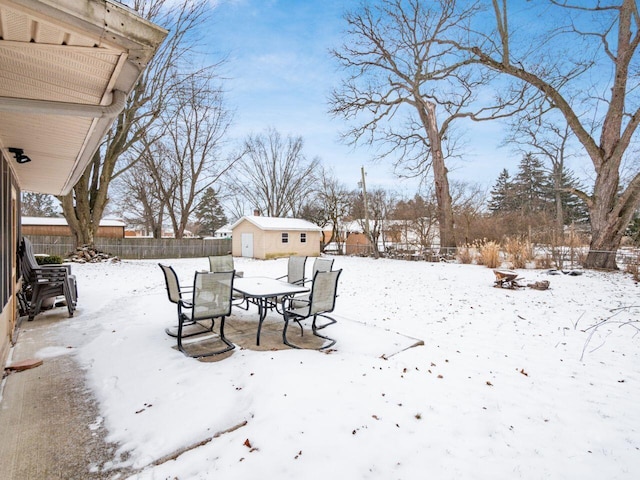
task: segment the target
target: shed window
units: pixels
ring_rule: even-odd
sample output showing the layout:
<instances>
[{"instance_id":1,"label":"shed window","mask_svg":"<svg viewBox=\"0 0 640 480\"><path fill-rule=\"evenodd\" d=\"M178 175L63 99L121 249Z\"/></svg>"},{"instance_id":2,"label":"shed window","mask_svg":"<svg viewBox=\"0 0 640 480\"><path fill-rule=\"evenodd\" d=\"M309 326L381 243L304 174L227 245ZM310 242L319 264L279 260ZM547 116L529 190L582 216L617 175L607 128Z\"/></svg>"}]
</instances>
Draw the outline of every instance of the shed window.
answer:
<instances>
[{"instance_id":1,"label":"shed window","mask_svg":"<svg viewBox=\"0 0 640 480\"><path fill-rule=\"evenodd\" d=\"M307 237L306 238L306 233L302 232L304 233L300 233L300 243L306 243Z\"/></svg>"},{"instance_id":2,"label":"shed window","mask_svg":"<svg viewBox=\"0 0 640 480\"><path fill-rule=\"evenodd\" d=\"M282 243L288 243L289 241L289 237L288 233L284 232L282 234Z\"/></svg>"}]
</instances>

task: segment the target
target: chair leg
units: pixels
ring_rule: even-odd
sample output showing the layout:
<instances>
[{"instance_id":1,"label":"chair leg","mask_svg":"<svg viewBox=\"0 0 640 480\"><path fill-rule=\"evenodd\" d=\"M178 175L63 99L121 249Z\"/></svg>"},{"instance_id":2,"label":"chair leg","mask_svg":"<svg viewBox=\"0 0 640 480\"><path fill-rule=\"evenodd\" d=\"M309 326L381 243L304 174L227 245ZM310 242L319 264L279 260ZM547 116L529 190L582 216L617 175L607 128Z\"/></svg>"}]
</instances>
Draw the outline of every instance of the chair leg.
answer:
<instances>
[{"instance_id":1,"label":"chair leg","mask_svg":"<svg viewBox=\"0 0 640 480\"><path fill-rule=\"evenodd\" d=\"M197 334L182 335L183 326L185 322L183 318L180 318L179 327L178 325L177 343L178 349L187 356L194 358L201 358L213 356L228 352L234 349L235 345L226 338L224 334L224 329L225 317L220 317L220 331L219 338L226 346L225 348L216 351L203 354L195 354L195 355L188 353L182 344L182 338L186 338ZM211 319L211 325L210 329L206 329L206 331L213 331L215 323L215 319ZM200 325L198 321L190 323ZM197 332L201 334L205 332ZM187 321L191 321L188 318Z\"/></svg>"},{"instance_id":2,"label":"chair leg","mask_svg":"<svg viewBox=\"0 0 640 480\"><path fill-rule=\"evenodd\" d=\"M227 346L221 350L204 354L196 355L192 355L193 358L203 358L222 354L230 351L234 349L235 345L232 343L225 337L224 332L225 317L221 317L220 323L220 327L219 331L220 331L219 337L222 342ZM214 321L212 318L212 323L211 327L213 330Z\"/></svg>"},{"instance_id":3,"label":"chair leg","mask_svg":"<svg viewBox=\"0 0 640 480\"><path fill-rule=\"evenodd\" d=\"M289 317L286 313L286 310L284 310L284 319L285 325L284 323L282 338L283 336L283 343L288 346L292 348L300 349L301 347L298 346L289 342L286 335L288 327L289 321ZM302 330L302 327L299 321L298 322Z\"/></svg>"},{"instance_id":4,"label":"chair leg","mask_svg":"<svg viewBox=\"0 0 640 480\"><path fill-rule=\"evenodd\" d=\"M329 348L333 346L336 342L336 340L326 336L316 333L319 328L323 328L332 323L328 323L318 328L316 324L316 320L318 315L314 315L313 321L312 324L312 331L314 335L325 340L329 341L330 343L319 348L319 350L321 350ZM324 317L329 318L335 323L336 321L335 320L330 318L331 317Z\"/></svg>"},{"instance_id":5,"label":"chair leg","mask_svg":"<svg viewBox=\"0 0 640 480\"><path fill-rule=\"evenodd\" d=\"M329 315L318 314L318 316L321 316L327 319L329 321L328 322L322 325L316 327L316 330L319 330L324 328L330 325L337 323L337 322L334 318L327 316Z\"/></svg>"}]
</instances>

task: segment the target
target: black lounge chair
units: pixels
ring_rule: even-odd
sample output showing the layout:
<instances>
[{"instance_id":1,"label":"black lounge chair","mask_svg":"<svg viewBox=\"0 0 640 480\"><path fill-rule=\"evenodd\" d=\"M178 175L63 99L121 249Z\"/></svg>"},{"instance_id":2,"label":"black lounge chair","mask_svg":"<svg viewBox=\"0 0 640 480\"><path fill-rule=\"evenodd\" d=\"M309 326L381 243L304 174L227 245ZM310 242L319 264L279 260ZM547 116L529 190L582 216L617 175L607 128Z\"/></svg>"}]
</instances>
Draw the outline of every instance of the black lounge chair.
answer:
<instances>
[{"instance_id":1,"label":"black lounge chair","mask_svg":"<svg viewBox=\"0 0 640 480\"><path fill-rule=\"evenodd\" d=\"M71 265L39 265L36 260L31 242L24 236L19 247L20 269L23 280L22 294L24 307L26 306L29 321L33 320L42 310L44 301L52 298L55 306L56 297L63 297L70 317L74 314L77 303L77 287L76 278L71 273Z\"/></svg>"}]
</instances>

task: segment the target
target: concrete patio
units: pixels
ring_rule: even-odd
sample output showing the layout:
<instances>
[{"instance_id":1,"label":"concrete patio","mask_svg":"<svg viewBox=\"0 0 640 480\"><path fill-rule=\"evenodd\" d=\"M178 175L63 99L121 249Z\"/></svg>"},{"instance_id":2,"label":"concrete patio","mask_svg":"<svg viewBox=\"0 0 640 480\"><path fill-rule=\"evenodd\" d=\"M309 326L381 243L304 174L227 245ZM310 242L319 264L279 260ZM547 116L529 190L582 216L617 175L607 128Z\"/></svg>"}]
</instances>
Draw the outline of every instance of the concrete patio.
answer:
<instances>
[{"instance_id":1,"label":"concrete patio","mask_svg":"<svg viewBox=\"0 0 640 480\"><path fill-rule=\"evenodd\" d=\"M68 319L66 309L58 308L41 313L33 322L21 321L18 339L13 349L8 365L36 358L43 360L42 365L23 371L7 372L0 389L0 430L2 434L0 445L0 476L3 480L52 479L104 479L131 475L136 472L112 469L104 473L109 468L117 446L105 440L106 434L95 399L85 384L84 372L80 369L73 355L57 354L47 355L48 349L61 348L51 330L61 328L61 323ZM260 346L256 345L256 322L232 317L227 321L225 334L237 347L262 351L286 349L282 342L282 322L266 321L263 326ZM303 348L319 348L323 341L308 332L301 338L297 324L290 327L290 339ZM87 340L86 335L77 335L70 329L66 348L74 350ZM234 353L232 352L201 360L204 361L222 361Z\"/></svg>"}]
</instances>

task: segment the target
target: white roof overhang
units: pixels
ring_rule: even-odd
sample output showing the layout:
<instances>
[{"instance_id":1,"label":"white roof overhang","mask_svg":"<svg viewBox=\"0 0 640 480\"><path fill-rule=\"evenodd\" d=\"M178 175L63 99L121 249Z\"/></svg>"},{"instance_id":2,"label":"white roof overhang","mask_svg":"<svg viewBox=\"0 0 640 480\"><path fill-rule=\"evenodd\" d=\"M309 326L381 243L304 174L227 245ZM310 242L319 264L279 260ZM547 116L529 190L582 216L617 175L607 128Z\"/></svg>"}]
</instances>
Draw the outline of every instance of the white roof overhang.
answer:
<instances>
[{"instance_id":1,"label":"white roof overhang","mask_svg":"<svg viewBox=\"0 0 640 480\"><path fill-rule=\"evenodd\" d=\"M21 190L61 195L68 193L83 173L115 118L124 107L127 96L166 36L167 31L141 18L126 7L111 0L0 0L0 147L12 167ZM8 148L21 148L32 162L18 164Z\"/></svg>"}]
</instances>

